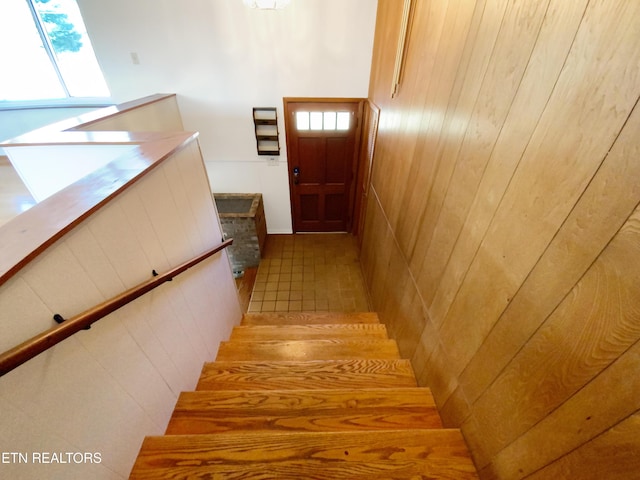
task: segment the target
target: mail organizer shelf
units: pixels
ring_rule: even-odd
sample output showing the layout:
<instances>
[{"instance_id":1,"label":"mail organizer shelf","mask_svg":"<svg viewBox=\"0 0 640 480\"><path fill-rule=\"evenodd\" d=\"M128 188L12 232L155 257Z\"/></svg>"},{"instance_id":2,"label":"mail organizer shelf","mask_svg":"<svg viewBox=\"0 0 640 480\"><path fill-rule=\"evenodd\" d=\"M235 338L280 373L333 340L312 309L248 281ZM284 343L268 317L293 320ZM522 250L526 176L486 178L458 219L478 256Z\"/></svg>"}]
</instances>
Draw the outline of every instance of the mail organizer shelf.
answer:
<instances>
[{"instance_id":1,"label":"mail organizer shelf","mask_svg":"<svg viewBox=\"0 0 640 480\"><path fill-rule=\"evenodd\" d=\"M253 117L258 155L276 156L280 154L278 125L277 122L277 111L275 107L269 107L257 108L253 108Z\"/></svg>"}]
</instances>

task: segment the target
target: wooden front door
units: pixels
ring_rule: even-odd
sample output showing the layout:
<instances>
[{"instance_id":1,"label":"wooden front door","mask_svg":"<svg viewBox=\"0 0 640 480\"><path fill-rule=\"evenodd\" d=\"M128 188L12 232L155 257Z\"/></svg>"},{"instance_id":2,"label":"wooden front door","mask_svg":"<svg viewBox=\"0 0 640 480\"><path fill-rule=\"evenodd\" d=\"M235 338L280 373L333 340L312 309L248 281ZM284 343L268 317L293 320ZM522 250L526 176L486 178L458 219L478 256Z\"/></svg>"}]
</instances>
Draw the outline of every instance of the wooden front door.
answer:
<instances>
[{"instance_id":1,"label":"wooden front door","mask_svg":"<svg viewBox=\"0 0 640 480\"><path fill-rule=\"evenodd\" d=\"M346 231L350 230L353 211L354 191L353 187L357 164L357 140L359 133L359 119L362 100L331 99L321 100L285 99L285 124L287 136L288 164L294 232L315 232Z\"/></svg>"}]
</instances>

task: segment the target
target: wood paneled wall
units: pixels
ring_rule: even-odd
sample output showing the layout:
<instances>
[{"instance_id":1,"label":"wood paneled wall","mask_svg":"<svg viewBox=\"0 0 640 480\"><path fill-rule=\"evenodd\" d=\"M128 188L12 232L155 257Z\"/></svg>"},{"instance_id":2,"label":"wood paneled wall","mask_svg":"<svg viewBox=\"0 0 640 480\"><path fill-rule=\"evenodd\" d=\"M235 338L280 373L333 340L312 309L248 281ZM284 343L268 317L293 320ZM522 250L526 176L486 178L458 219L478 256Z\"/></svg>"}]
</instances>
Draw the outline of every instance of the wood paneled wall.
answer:
<instances>
[{"instance_id":1,"label":"wood paneled wall","mask_svg":"<svg viewBox=\"0 0 640 480\"><path fill-rule=\"evenodd\" d=\"M369 100L381 109L361 260L373 303L413 363L422 383L432 387L446 424L462 427L483 479L550 478L636 478L640 469L640 122L640 1L613 0L415 0L399 94L391 100L390 93L403 1L379 0Z\"/></svg>"}]
</instances>

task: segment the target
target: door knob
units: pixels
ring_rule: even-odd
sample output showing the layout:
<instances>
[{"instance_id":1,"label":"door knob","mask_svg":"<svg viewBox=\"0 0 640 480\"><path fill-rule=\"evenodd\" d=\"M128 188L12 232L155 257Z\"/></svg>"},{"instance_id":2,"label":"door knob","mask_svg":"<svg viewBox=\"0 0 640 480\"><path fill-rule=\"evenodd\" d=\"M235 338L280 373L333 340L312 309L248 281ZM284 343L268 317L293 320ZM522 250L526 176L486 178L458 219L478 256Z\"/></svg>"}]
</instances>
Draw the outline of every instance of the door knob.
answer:
<instances>
[{"instance_id":1,"label":"door knob","mask_svg":"<svg viewBox=\"0 0 640 480\"><path fill-rule=\"evenodd\" d=\"M300 172L299 167L295 167L293 168L294 184L297 185L299 184L299 176Z\"/></svg>"}]
</instances>

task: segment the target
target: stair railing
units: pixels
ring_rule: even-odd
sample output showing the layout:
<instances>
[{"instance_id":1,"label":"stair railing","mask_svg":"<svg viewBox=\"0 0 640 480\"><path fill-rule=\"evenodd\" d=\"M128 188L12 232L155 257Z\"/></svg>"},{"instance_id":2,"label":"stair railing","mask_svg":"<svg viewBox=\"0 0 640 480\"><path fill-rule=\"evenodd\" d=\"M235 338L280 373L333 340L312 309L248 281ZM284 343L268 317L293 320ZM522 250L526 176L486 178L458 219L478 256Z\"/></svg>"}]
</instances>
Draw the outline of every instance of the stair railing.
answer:
<instances>
[{"instance_id":1,"label":"stair railing","mask_svg":"<svg viewBox=\"0 0 640 480\"><path fill-rule=\"evenodd\" d=\"M153 278L137 285L106 301L87 310L72 318L63 321L58 314L56 321L62 321L62 323L33 337L19 345L5 352L0 355L0 376L2 376L79 331L87 329L95 322L152 290L213 255L219 252L233 243L233 239L228 239L209 250L178 266L162 274L158 274L153 270Z\"/></svg>"}]
</instances>

